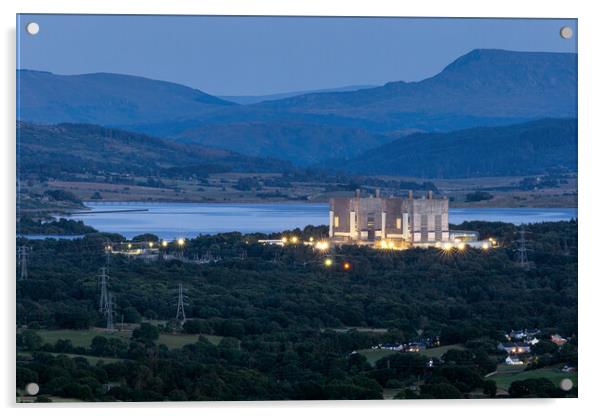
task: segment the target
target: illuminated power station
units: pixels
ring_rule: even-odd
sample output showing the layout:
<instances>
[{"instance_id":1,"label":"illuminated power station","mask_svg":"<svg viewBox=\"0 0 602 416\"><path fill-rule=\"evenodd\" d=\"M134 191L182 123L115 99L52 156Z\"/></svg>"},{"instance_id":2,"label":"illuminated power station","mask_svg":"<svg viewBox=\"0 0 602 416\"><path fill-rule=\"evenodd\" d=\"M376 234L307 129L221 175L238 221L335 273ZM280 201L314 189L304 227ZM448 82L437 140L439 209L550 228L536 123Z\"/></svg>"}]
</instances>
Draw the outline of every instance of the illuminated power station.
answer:
<instances>
[{"instance_id":1,"label":"illuminated power station","mask_svg":"<svg viewBox=\"0 0 602 416\"><path fill-rule=\"evenodd\" d=\"M406 248L412 246L437 246L450 240L448 217L449 200L445 197L434 199L431 190L423 198L414 198L411 190L407 198L393 197L381 197L378 189L375 195L362 198L358 190L353 198L334 198L330 199L329 224L329 236L332 242L357 244L378 245L388 248Z\"/></svg>"}]
</instances>

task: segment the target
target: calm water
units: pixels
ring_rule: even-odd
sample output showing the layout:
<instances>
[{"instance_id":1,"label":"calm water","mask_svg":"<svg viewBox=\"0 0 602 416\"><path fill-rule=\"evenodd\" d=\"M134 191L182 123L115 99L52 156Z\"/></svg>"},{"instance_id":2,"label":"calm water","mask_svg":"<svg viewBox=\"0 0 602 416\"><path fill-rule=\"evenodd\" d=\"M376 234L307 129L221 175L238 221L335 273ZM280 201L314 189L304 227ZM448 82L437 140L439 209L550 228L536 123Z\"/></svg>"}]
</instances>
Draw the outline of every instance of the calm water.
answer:
<instances>
[{"instance_id":1,"label":"calm water","mask_svg":"<svg viewBox=\"0 0 602 416\"><path fill-rule=\"evenodd\" d=\"M87 224L101 231L119 233L128 238L147 232L155 234L161 238L170 239L181 237L196 237L199 233L208 234L232 231L238 231L243 233L260 232L276 232L297 227L301 228L310 224L315 225L328 224L328 204L213 204L191 203L89 203L90 212L74 215L69 218L83 221ZM501 208L463 208L450 210L450 223L457 223L470 220L497 221L509 222L516 224L549 221L569 220L577 217L577 209ZM126 210L130 212L117 212Z\"/></svg>"},{"instance_id":2,"label":"calm water","mask_svg":"<svg viewBox=\"0 0 602 416\"><path fill-rule=\"evenodd\" d=\"M84 235L73 235L51 234L24 234L22 235L17 235L18 238L24 237L30 240L41 240L50 239L69 240L73 240L84 237Z\"/></svg>"}]
</instances>

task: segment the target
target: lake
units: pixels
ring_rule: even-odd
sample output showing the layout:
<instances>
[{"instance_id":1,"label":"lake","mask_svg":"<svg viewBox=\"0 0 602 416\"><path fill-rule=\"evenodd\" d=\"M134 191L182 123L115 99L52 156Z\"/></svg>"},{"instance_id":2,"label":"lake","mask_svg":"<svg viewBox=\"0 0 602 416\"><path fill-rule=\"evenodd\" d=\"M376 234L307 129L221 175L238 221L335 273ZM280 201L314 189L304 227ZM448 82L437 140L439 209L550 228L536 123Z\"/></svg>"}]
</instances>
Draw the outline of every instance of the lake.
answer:
<instances>
[{"instance_id":1,"label":"lake","mask_svg":"<svg viewBox=\"0 0 602 416\"><path fill-rule=\"evenodd\" d=\"M196 237L199 233L206 234L234 231L243 233L262 232L277 232L289 229L302 228L309 224L319 225L328 223L328 205L303 203L251 204L172 203L87 203L91 210L73 215L68 218L79 220L101 231L118 233L128 238L147 232L155 234L164 239L172 239L180 237ZM501 221L517 224L550 221L570 220L577 217L577 208L458 208L450 210L450 223L459 223L472 220L493 221Z\"/></svg>"},{"instance_id":2,"label":"lake","mask_svg":"<svg viewBox=\"0 0 602 416\"><path fill-rule=\"evenodd\" d=\"M50 239L69 240L74 240L86 236L82 234L80 235L75 235L53 234L17 234L17 238L26 238L30 240L44 240L50 238Z\"/></svg>"}]
</instances>

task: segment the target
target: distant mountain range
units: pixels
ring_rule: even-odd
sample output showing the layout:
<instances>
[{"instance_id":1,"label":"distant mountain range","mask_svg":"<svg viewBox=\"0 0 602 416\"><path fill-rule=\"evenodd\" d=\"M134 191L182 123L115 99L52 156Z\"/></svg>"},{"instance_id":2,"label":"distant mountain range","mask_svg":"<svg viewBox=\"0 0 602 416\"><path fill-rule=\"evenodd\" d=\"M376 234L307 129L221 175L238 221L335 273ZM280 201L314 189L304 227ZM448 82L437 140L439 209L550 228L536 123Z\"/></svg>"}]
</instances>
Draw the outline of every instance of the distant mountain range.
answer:
<instances>
[{"instance_id":1,"label":"distant mountain range","mask_svg":"<svg viewBox=\"0 0 602 416\"><path fill-rule=\"evenodd\" d=\"M434 77L418 82L392 82L380 87L351 92L310 94L258 104L259 107L285 109L290 112L329 114L379 121L388 125L407 122L407 114L434 120L471 117L478 118L510 119L576 116L577 55L567 53L516 52L499 50L474 50L456 60Z\"/></svg>"},{"instance_id":2,"label":"distant mountain range","mask_svg":"<svg viewBox=\"0 0 602 416\"><path fill-rule=\"evenodd\" d=\"M280 172L291 169L290 162L245 156L231 151L190 144L181 144L141 134L86 124L77 124L39 125L26 122L17 122L18 171L22 173L38 173L43 176L51 175L57 177L67 174L122 174L170 177L204 176L208 173L233 171L244 172Z\"/></svg>"},{"instance_id":3,"label":"distant mountain range","mask_svg":"<svg viewBox=\"0 0 602 416\"><path fill-rule=\"evenodd\" d=\"M446 133L420 133L407 136L365 152L355 158L348 160L334 160L322 165L331 169L371 175L393 175L438 178L501 176L527 175L540 174L549 169L577 170L577 119L542 119L535 121L507 126L473 128Z\"/></svg>"},{"instance_id":4,"label":"distant mountain range","mask_svg":"<svg viewBox=\"0 0 602 416\"><path fill-rule=\"evenodd\" d=\"M243 106L178 84L119 74L56 75L46 72L18 70L18 116L20 120L51 124L65 122L95 124L135 131L175 141L225 149L255 157L270 157L290 161L299 167L317 164L334 159L354 159L363 153L411 133L447 132L475 127L511 125L543 118L575 118L577 109L577 54L564 53L520 52L496 50L475 50L454 61L436 76L417 82L398 81L371 88L358 87L350 91L315 92L285 97L275 97L255 103L253 98L234 97L230 99L251 103Z\"/></svg>"},{"instance_id":5,"label":"distant mountain range","mask_svg":"<svg viewBox=\"0 0 602 416\"><path fill-rule=\"evenodd\" d=\"M265 95L228 96L217 96L221 99L244 105L259 103L265 101L277 100L302 95L315 93L338 92L354 91L363 89L374 88L374 85L354 85L352 86L346 86L342 87L325 89L302 91L278 93Z\"/></svg>"}]
</instances>

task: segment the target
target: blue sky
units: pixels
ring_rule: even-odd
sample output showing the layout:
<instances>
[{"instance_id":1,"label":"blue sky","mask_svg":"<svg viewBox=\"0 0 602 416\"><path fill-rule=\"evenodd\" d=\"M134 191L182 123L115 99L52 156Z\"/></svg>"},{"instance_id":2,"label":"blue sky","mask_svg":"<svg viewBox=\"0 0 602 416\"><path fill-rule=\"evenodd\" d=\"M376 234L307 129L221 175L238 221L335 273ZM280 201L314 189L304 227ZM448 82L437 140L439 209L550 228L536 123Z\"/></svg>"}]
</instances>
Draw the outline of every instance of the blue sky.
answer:
<instances>
[{"instance_id":1,"label":"blue sky","mask_svg":"<svg viewBox=\"0 0 602 416\"><path fill-rule=\"evenodd\" d=\"M360 18L166 16L52 15L19 15L18 19L18 67L48 71L60 74L76 74L96 72L124 73L181 83L215 95L256 95L356 85L380 85L390 81L416 81L435 75L453 60L475 48L493 48L523 51L577 52L577 20L503 19ZM576 35L568 41L559 36L560 27L570 25ZM35 36L26 34L25 27L31 20L40 24L40 32Z\"/></svg>"}]
</instances>

